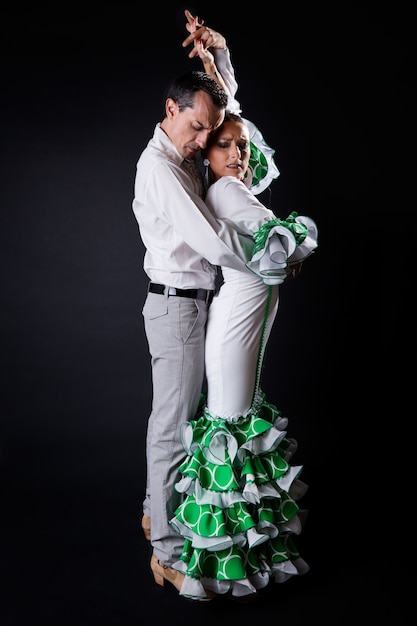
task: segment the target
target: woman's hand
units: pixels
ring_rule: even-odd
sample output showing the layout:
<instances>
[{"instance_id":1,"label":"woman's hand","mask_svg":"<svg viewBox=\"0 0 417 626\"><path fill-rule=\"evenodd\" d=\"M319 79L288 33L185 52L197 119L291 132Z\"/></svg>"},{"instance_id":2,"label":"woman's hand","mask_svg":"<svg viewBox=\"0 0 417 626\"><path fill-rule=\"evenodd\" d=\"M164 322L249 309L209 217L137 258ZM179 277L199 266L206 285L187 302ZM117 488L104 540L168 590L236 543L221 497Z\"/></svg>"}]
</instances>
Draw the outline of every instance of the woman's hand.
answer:
<instances>
[{"instance_id":1,"label":"woman's hand","mask_svg":"<svg viewBox=\"0 0 417 626\"><path fill-rule=\"evenodd\" d=\"M185 15L187 19L186 28L190 35L182 42L182 46L186 47L192 43L194 43L193 49L189 53L189 58L194 58L198 56L204 61L202 54L210 54L211 58L210 61L212 61L213 57L208 51L209 48L222 49L226 48L226 40L220 33L204 25L204 20L199 20L198 16L193 16L186 8Z\"/></svg>"},{"instance_id":2,"label":"woman's hand","mask_svg":"<svg viewBox=\"0 0 417 626\"><path fill-rule=\"evenodd\" d=\"M190 32L190 36L182 43L183 47L194 42L193 50L188 54L189 58L194 58L198 56L202 61L205 73L212 77L226 93L230 93L220 73L218 72L213 54L209 51L209 47L218 48L224 48L226 44L224 37L215 31L209 29L203 25L203 21L200 22L197 16L194 17L188 10L184 10L187 18L186 28Z\"/></svg>"}]
</instances>

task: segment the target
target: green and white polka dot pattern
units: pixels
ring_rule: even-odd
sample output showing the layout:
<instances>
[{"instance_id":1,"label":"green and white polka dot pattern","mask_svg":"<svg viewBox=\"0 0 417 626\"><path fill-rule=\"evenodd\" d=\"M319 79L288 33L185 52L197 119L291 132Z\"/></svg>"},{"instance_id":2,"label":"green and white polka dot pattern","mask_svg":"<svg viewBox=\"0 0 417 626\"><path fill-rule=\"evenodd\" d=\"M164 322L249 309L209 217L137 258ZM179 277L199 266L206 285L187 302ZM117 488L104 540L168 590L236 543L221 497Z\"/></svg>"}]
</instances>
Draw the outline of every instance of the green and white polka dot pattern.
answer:
<instances>
[{"instance_id":1,"label":"green and white polka dot pattern","mask_svg":"<svg viewBox=\"0 0 417 626\"><path fill-rule=\"evenodd\" d=\"M292 537L301 531L304 513L296 503L307 487L298 478L303 467L291 465L290 461L296 449L296 441L286 438L287 421L273 404L267 403L263 394L259 393L256 403L248 416L232 422L211 416L203 406L197 419L184 425L182 436L187 455L179 470L182 477L175 488L185 496L170 523L185 539L180 562L175 566L186 573L189 584L185 585L186 589L192 588L192 592L180 592L196 599L207 599L204 588L220 593L254 593L272 580L283 582L291 576L308 571L308 566L298 553Z\"/></svg>"},{"instance_id":2,"label":"green and white polka dot pattern","mask_svg":"<svg viewBox=\"0 0 417 626\"><path fill-rule=\"evenodd\" d=\"M274 158L275 150L270 147L265 141L263 136L257 127L249 120L245 119L246 124L249 128L250 134L250 145L251 151L249 163L249 173L250 185L248 184L252 192L256 195L261 193L268 188L272 181L279 176L279 171L275 163Z\"/></svg>"}]
</instances>

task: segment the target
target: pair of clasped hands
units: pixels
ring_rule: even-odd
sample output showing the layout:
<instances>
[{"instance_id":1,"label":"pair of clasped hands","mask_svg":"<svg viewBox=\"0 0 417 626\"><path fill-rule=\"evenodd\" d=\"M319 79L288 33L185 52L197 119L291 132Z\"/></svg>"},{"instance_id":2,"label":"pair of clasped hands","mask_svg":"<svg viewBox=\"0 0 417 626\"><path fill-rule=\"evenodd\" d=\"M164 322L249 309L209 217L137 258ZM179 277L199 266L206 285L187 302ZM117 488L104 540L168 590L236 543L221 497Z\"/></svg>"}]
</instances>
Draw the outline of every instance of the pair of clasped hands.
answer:
<instances>
[{"instance_id":1,"label":"pair of clasped hands","mask_svg":"<svg viewBox=\"0 0 417 626\"><path fill-rule=\"evenodd\" d=\"M194 58L198 55L202 60L207 59L211 61L213 60L213 56L209 51L210 47L218 49L222 49L226 48L226 42L224 36L204 25L204 20L199 20L198 16L193 16L190 11L186 9L185 14L187 21L185 27L190 34L182 43L182 47L187 47L194 42L194 46L188 55L190 59Z\"/></svg>"}]
</instances>

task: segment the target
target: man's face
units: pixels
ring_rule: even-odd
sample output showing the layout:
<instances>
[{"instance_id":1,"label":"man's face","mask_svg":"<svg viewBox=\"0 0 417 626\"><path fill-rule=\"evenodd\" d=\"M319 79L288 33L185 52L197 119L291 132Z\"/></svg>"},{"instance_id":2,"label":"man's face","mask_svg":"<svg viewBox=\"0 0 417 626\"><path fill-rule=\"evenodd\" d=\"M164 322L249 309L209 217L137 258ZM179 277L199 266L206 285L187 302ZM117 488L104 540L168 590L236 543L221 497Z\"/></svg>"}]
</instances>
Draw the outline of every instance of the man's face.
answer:
<instances>
[{"instance_id":1,"label":"man's face","mask_svg":"<svg viewBox=\"0 0 417 626\"><path fill-rule=\"evenodd\" d=\"M194 108L187 108L180 112L177 103L171 100L167 100L167 115L168 125L163 127L176 148L183 157L189 160L194 159L199 150L206 147L207 141L209 136L222 122L224 118L224 110L214 105L211 100L209 95L201 91L196 93Z\"/></svg>"}]
</instances>

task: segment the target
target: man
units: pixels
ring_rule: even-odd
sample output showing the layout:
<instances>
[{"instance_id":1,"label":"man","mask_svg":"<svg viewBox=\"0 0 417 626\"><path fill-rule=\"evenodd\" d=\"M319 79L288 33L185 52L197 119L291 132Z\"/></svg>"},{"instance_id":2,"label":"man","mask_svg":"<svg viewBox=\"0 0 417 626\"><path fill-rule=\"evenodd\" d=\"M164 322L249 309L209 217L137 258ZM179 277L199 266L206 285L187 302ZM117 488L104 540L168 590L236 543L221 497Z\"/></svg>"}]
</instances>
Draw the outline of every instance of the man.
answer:
<instances>
[{"instance_id":1,"label":"man","mask_svg":"<svg viewBox=\"0 0 417 626\"><path fill-rule=\"evenodd\" d=\"M144 270L150 280L143 310L145 329L151 357L153 392L152 409L148 424L146 448L147 462L147 484L143 510L142 526L153 547L151 566L156 583L163 585L166 579L180 591L185 576L171 567L181 555L183 540L168 523L181 499L174 487L184 452L180 436L181 424L195 417L204 379L204 351L207 314L216 279L216 266L221 265L245 271L245 262L235 252L241 250L237 232L228 229L227 224L216 221L204 203L202 181L195 160L200 150L205 148L209 135L223 122L228 96L213 78L202 72L193 71L176 78L168 89L163 122L156 124L153 136L140 157L137 166L133 209L145 247ZM202 25L196 29L184 43L199 38L217 54L216 63L231 89L235 91L234 75L224 37Z\"/></svg>"}]
</instances>

